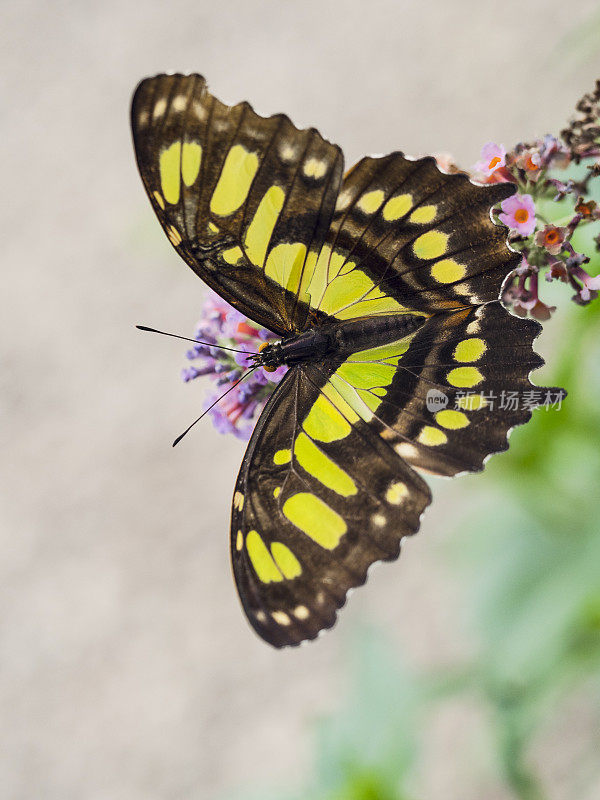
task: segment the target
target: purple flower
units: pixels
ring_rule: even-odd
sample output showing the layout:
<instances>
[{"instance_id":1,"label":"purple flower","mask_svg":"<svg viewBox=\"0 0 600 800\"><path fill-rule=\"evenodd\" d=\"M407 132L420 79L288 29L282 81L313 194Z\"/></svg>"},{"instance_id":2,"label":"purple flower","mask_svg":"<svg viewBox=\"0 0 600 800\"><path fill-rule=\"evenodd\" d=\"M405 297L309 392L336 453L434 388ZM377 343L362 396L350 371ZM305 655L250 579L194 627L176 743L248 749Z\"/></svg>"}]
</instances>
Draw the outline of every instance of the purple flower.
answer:
<instances>
[{"instance_id":1,"label":"purple flower","mask_svg":"<svg viewBox=\"0 0 600 800\"><path fill-rule=\"evenodd\" d=\"M572 298L578 305L585 305L597 297L600 290L600 275L593 277L588 274L578 263L570 264L571 261L575 261L575 259L567 259L566 265L569 273L569 280L576 293Z\"/></svg>"},{"instance_id":2,"label":"purple flower","mask_svg":"<svg viewBox=\"0 0 600 800\"><path fill-rule=\"evenodd\" d=\"M535 207L533 199L529 194L515 194L502 202L501 207L503 213L499 213L499 218L503 223L523 236L529 236L533 233L536 224L535 213Z\"/></svg>"},{"instance_id":3,"label":"purple flower","mask_svg":"<svg viewBox=\"0 0 600 800\"><path fill-rule=\"evenodd\" d=\"M524 257L521 264L514 272L512 277L504 288L502 298L505 303L512 306L515 313L522 317L530 315L541 321L549 319L555 308L547 305L538 297L538 268L530 265Z\"/></svg>"},{"instance_id":4,"label":"purple flower","mask_svg":"<svg viewBox=\"0 0 600 800\"><path fill-rule=\"evenodd\" d=\"M215 402L209 413L215 427L220 433L231 433L244 440L249 440L256 419L275 387L288 369L284 364L271 373L261 367L251 371L252 362L248 354L257 352L265 342L275 341L277 337L271 332L259 327L213 292L209 292L203 306L201 318L197 326L195 338L210 344L197 344L187 352L186 357L194 363L182 371L183 381L188 382L207 374L219 390L206 398L203 408L207 409Z\"/></svg>"},{"instance_id":5,"label":"purple flower","mask_svg":"<svg viewBox=\"0 0 600 800\"><path fill-rule=\"evenodd\" d=\"M239 348L242 352L238 352L234 354L234 360L239 366L247 368L253 364L250 358L250 354L258 352L249 342L243 342L238 344Z\"/></svg>"},{"instance_id":6,"label":"purple flower","mask_svg":"<svg viewBox=\"0 0 600 800\"><path fill-rule=\"evenodd\" d=\"M275 384L279 383L289 368L285 365L281 365L281 366L272 371L262 370L265 378L270 382Z\"/></svg>"}]
</instances>

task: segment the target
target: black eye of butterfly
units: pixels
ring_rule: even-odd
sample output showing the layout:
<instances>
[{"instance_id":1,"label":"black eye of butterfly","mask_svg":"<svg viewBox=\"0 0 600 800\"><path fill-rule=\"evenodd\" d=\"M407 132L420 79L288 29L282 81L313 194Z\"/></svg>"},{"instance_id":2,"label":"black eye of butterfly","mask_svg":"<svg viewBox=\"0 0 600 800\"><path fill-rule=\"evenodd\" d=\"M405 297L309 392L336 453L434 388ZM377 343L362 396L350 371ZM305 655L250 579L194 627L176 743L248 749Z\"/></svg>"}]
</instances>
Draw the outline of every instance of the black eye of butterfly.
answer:
<instances>
[{"instance_id":1,"label":"black eye of butterfly","mask_svg":"<svg viewBox=\"0 0 600 800\"><path fill-rule=\"evenodd\" d=\"M260 118L246 102L229 108L209 93L200 75L160 75L140 82L132 103L132 125L137 162L148 196L171 243L198 276L243 314L282 337L280 350L270 350L269 360L291 365L257 422L236 483L231 520L231 554L238 591L250 623L263 639L278 647L297 644L332 626L349 589L363 583L372 562L398 558L402 537L414 533L431 498L429 488L414 468L444 476L481 469L487 455L507 448L507 431L529 419L531 405L500 410L486 399L495 393L531 391L529 372L544 363L531 347L540 325L511 316L498 302L502 282L520 258L506 246L506 230L491 221L489 208L515 191L510 183L476 186L463 174L444 175L431 157L411 161L399 153L363 159L343 177L343 153L314 129L298 130L285 115Z\"/></svg>"}]
</instances>

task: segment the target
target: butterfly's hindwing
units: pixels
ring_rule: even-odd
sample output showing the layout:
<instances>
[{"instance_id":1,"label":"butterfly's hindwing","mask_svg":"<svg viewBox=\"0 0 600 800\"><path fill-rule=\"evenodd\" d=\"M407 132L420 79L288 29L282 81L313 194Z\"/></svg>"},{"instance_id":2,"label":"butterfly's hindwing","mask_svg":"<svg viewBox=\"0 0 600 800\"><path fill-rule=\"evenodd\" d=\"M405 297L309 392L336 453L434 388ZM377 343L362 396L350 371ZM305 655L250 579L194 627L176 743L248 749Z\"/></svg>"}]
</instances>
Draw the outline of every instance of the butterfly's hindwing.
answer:
<instances>
[{"instance_id":1,"label":"butterfly's hindwing","mask_svg":"<svg viewBox=\"0 0 600 800\"><path fill-rule=\"evenodd\" d=\"M416 333L396 344L378 349L389 352L397 348L396 358L382 360L376 349L355 353L341 365L329 379L357 414L366 421L410 464L432 473L449 476L459 472L481 470L486 456L508 448L507 435L512 428L527 421L536 405L557 403L565 393L561 389L536 387L529 379L529 373L544 363L533 349L533 341L542 329L538 322L515 318L497 302L435 316L425 321ZM324 377L330 370L320 365L315 367Z\"/></svg>"},{"instance_id":2,"label":"butterfly's hindwing","mask_svg":"<svg viewBox=\"0 0 600 800\"><path fill-rule=\"evenodd\" d=\"M313 637L334 623L337 609L343 605L348 589L364 583L369 566L375 561L397 559L402 537L416 532L421 514L431 498L427 485L339 396L330 383L309 367L295 367L290 370L271 398L253 434L237 482L232 512L231 547L233 567L240 596L249 621L262 637L277 647L294 644Z\"/></svg>"}]
</instances>

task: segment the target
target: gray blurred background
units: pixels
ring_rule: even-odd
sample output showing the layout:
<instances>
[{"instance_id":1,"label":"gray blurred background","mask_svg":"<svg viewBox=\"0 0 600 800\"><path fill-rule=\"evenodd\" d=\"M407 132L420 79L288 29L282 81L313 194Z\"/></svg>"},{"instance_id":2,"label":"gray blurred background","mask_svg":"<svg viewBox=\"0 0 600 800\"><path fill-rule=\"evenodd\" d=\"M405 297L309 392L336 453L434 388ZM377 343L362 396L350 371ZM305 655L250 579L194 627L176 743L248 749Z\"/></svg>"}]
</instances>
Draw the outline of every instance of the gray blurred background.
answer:
<instances>
[{"instance_id":1,"label":"gray blurred background","mask_svg":"<svg viewBox=\"0 0 600 800\"><path fill-rule=\"evenodd\" d=\"M314 126L344 149L349 165L364 154L402 149L411 154L445 151L469 167L490 138L510 145L560 128L575 102L600 73L600 63L570 58L564 38L594 12L596 0L486 3L464 0L371 2L242 0L151 2L4 2L1 23L2 251L2 434L0 694L0 797L13 799L157 800L215 797L236 787L299 779L306 767L306 724L335 705L344 686L344 643L360 619L381 624L410 663L442 666L470 648L469 634L456 604L457 586L448 578L440 555L453 502L453 485L435 486L439 493L418 537L407 544L401 562L374 570L367 586L354 594L335 629L315 644L279 653L260 642L244 621L230 573L227 544L230 496L244 446L231 437L217 435L208 420L173 451L169 443L199 413L204 387L179 382L185 345L134 331L135 322L191 334L198 315L204 286L177 257L154 218L137 175L128 126L129 97L141 77L167 70L202 72L216 96L233 103L246 98L264 115L284 110L297 124ZM426 746L431 768L422 778L423 798L507 798L483 773L476 785L457 769L453 753L458 727L475 742L480 721L474 711L449 707L431 725Z\"/></svg>"}]
</instances>

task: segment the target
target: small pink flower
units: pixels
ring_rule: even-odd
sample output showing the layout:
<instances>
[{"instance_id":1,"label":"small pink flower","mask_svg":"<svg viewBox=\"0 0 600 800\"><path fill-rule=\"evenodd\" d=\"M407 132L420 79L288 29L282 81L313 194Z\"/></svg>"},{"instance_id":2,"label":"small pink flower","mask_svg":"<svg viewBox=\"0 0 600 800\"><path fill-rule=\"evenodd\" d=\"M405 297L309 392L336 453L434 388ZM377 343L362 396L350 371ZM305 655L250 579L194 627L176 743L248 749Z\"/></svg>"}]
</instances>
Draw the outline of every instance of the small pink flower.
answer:
<instances>
[{"instance_id":1,"label":"small pink flower","mask_svg":"<svg viewBox=\"0 0 600 800\"><path fill-rule=\"evenodd\" d=\"M527 172L530 179L535 179L541 168L542 159L538 150L534 149L526 149L517 156L516 165Z\"/></svg>"},{"instance_id":2,"label":"small pink flower","mask_svg":"<svg viewBox=\"0 0 600 800\"><path fill-rule=\"evenodd\" d=\"M535 214L535 207L533 199L530 194L514 194L501 203L502 213L498 216L503 223L523 236L528 236L532 234L535 228L536 223Z\"/></svg>"},{"instance_id":3,"label":"small pink flower","mask_svg":"<svg viewBox=\"0 0 600 800\"><path fill-rule=\"evenodd\" d=\"M597 297L600 289L600 275L594 277L589 275L579 264L569 265L570 258L567 263L571 284L577 293L572 298L575 302L581 305L585 305Z\"/></svg>"},{"instance_id":4,"label":"small pink flower","mask_svg":"<svg viewBox=\"0 0 600 800\"><path fill-rule=\"evenodd\" d=\"M499 145L492 142L488 142L483 147L481 151L481 160L476 163L475 168L476 171L486 177L490 176L498 169L506 165L506 151L503 145Z\"/></svg>"}]
</instances>

